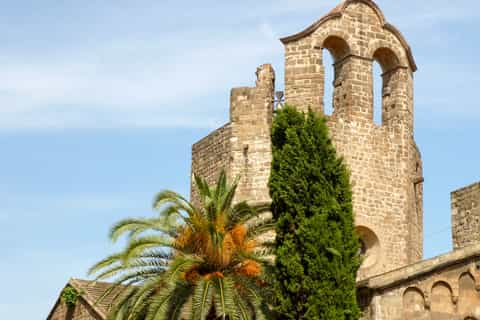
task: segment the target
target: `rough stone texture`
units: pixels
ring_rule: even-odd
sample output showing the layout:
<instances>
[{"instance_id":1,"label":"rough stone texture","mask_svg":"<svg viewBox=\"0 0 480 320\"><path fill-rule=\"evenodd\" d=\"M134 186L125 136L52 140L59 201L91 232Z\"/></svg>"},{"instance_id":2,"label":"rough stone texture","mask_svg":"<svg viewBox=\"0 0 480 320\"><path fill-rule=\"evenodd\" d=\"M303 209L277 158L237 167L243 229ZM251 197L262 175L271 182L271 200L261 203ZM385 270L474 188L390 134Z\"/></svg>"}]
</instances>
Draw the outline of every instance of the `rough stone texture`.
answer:
<instances>
[{"instance_id":1,"label":"rough stone texture","mask_svg":"<svg viewBox=\"0 0 480 320\"><path fill-rule=\"evenodd\" d=\"M328 122L333 140L338 152L343 156L351 172L355 218L357 226L373 234L377 241L367 248L370 264L362 267L359 273L360 279L413 263L422 258L423 242L423 194L422 163L419 151L413 138L413 73L416 69L409 47L398 31L386 22L378 7L371 1L350 0L344 2L329 14L301 33L281 39L285 46L285 101L303 110L309 108L323 114L324 74L325 67L322 60L322 49L328 50L334 58L334 111ZM274 86L274 73L269 65L263 65L257 73L258 78L256 88L234 88L231 95L230 123L193 146L192 171L207 177L213 183L221 167L225 167L230 178L241 176L237 200L247 200L251 202L269 201L267 185L271 162L270 141ZM376 125L373 121L373 86L372 65L375 60L383 67L383 80L382 125ZM195 190L191 198L195 200Z\"/></svg>"},{"instance_id":2,"label":"rough stone texture","mask_svg":"<svg viewBox=\"0 0 480 320\"><path fill-rule=\"evenodd\" d=\"M353 192L353 203L357 229L365 250L364 260L358 275L358 299L363 311L363 320L444 319L472 320L480 317L480 182L452 193L452 233L455 251L445 255L421 262L423 242L423 167L420 153L413 137L413 76L416 66L408 44L399 32L389 24L376 4L370 0L345 0L331 12L300 33L281 39L285 46L285 100L305 111L309 108L320 114L324 114L324 70L322 50L329 50L334 60L334 74L333 113L328 119L332 140L350 169ZM233 88L231 93L229 122L192 146L192 172L204 177L211 183L215 182L221 169L225 169L230 182L238 176L240 180L236 201L248 200L251 204L269 202L268 183L271 159L270 131L273 116L275 75L271 66L267 64L258 68L255 87ZM96 306L95 300L110 284L71 279L68 284L83 293L75 309L68 310L58 299L48 319L53 320L62 319L83 320L104 319L112 302ZM376 60L383 68L382 109L382 125L373 123L373 84L372 65ZM195 202L199 202L192 182L191 199Z\"/></svg>"},{"instance_id":3,"label":"rough stone texture","mask_svg":"<svg viewBox=\"0 0 480 320\"><path fill-rule=\"evenodd\" d=\"M301 33L281 39L285 45L285 92L286 102L305 110L310 107L320 113L324 111L324 69L321 50L329 50L334 60L334 82L333 113L329 120L331 135L338 152L343 156L350 170L353 189L353 200L356 223L359 227L369 229L377 238L375 263L361 268L359 275L360 279L410 264L421 259L423 246L422 171L422 162L413 137L413 73L416 69L409 47L396 29L387 24L383 15L372 1L346 1L329 14ZM376 60L383 69L382 125L376 125L373 120L373 86L372 65Z\"/></svg>"},{"instance_id":4,"label":"rough stone texture","mask_svg":"<svg viewBox=\"0 0 480 320\"><path fill-rule=\"evenodd\" d=\"M480 319L480 272L479 268L480 244L454 251L448 254L424 261L359 282L359 300L364 307L363 320L391 320L418 319L449 320Z\"/></svg>"},{"instance_id":5,"label":"rough stone texture","mask_svg":"<svg viewBox=\"0 0 480 320\"><path fill-rule=\"evenodd\" d=\"M480 183L476 183L455 191L451 195L452 221L452 229L453 245L455 250L461 248L478 243L480 243Z\"/></svg>"},{"instance_id":6,"label":"rough stone texture","mask_svg":"<svg viewBox=\"0 0 480 320\"><path fill-rule=\"evenodd\" d=\"M273 113L275 72L271 66L267 64L259 67L256 73L257 78L255 87L242 87L232 89L230 101L230 122L224 126L193 145L192 150L192 172L205 177L210 183L214 183L220 171L225 169L230 182L239 177L240 181L237 191L235 201L247 200L251 203L262 203L270 201L268 190L268 181L270 172L271 156L271 143L270 136ZM196 191L192 183L191 199L196 202Z\"/></svg>"},{"instance_id":7,"label":"rough stone texture","mask_svg":"<svg viewBox=\"0 0 480 320\"><path fill-rule=\"evenodd\" d=\"M74 288L79 294L76 305L70 308L61 300L61 293L54 306L47 317L47 320L105 320L110 309L115 303L114 297L119 296L120 300L124 294L120 292L126 287L120 286L113 290L112 294L100 300L106 290L111 288L112 284L105 282L98 282L76 279L70 279L66 286Z\"/></svg>"},{"instance_id":8,"label":"rough stone texture","mask_svg":"<svg viewBox=\"0 0 480 320\"><path fill-rule=\"evenodd\" d=\"M105 320L99 316L91 307L86 301L79 297L79 299L74 307L68 307L62 302L56 305L56 306L48 318L48 320Z\"/></svg>"},{"instance_id":9,"label":"rough stone texture","mask_svg":"<svg viewBox=\"0 0 480 320\"><path fill-rule=\"evenodd\" d=\"M452 224L454 245L457 250L449 254L421 262L423 247L423 167L420 152L413 138L413 77L416 67L410 48L398 30L388 23L377 5L372 0L345 0L331 12L300 33L281 39L285 47L285 101L305 111L309 108L324 115L324 69L322 50L328 50L334 59L333 115L327 117L332 139L339 154L343 156L351 172L354 211L357 229L365 250L364 260L358 275L358 298L366 320L430 319L480 319L480 245L480 183L452 192ZM239 175L242 177L237 200L269 201L267 184L270 167L270 133L274 87L274 73L269 65L263 65L257 73L258 78L256 88L237 88L232 90L230 112L231 122L193 146L192 170L213 179L222 167L226 167L230 179ZM378 125L373 122L373 84L372 65L376 60L382 68L382 123Z\"/></svg>"},{"instance_id":10,"label":"rough stone texture","mask_svg":"<svg viewBox=\"0 0 480 320\"><path fill-rule=\"evenodd\" d=\"M213 132L192 146L192 174L194 173L206 179L209 184L214 184L218 177L219 172L223 167L225 170L229 169L229 165L231 156L231 142L230 140L232 136L231 124L229 123ZM191 190L191 198L193 202L197 202L197 192L192 179Z\"/></svg>"}]
</instances>

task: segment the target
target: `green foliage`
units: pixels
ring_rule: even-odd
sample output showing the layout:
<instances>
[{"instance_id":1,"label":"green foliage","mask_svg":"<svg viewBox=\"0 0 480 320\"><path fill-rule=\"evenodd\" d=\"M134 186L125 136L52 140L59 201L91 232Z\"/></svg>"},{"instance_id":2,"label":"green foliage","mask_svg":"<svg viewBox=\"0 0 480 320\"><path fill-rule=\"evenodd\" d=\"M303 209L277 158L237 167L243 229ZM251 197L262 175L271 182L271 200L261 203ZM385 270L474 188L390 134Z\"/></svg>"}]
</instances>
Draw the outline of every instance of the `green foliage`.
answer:
<instances>
[{"instance_id":1,"label":"green foliage","mask_svg":"<svg viewBox=\"0 0 480 320\"><path fill-rule=\"evenodd\" d=\"M355 279L359 264L358 256L359 244L354 231L354 221L352 211L352 197L348 172L342 160L338 158L331 142L325 120L312 112L305 115L291 107L287 106L278 112L273 124L272 141L273 155L272 168L269 186L272 199L272 211L276 224L277 236L275 246L276 261L275 276L275 310L281 319L304 319L353 320L359 318L359 309L356 302Z\"/></svg>"},{"instance_id":2,"label":"green foliage","mask_svg":"<svg viewBox=\"0 0 480 320\"><path fill-rule=\"evenodd\" d=\"M259 250L263 244L257 241L255 237L273 229L273 223L267 219L260 219L259 214L269 210L269 206L252 208L245 202L233 204L237 183L228 186L225 172L221 172L216 186L210 186L204 178L194 177L199 196L199 205L192 203L173 191L163 191L156 196L153 206L159 212L158 216L149 218L125 219L114 225L110 232L110 238L114 241L126 236L127 243L125 249L104 259L91 268L90 273L96 275L96 280L110 279L115 283L103 296L114 295L116 303L109 315L108 320L147 320L188 318L194 320L199 319L262 320L268 312L265 296L269 298L270 287L266 285L267 270L271 268L268 250ZM253 224L251 218L257 219Z\"/></svg>"},{"instance_id":3,"label":"green foliage","mask_svg":"<svg viewBox=\"0 0 480 320\"><path fill-rule=\"evenodd\" d=\"M76 305L78 298L80 295L80 293L74 288L70 286L67 286L63 291L61 295L61 298L63 302L68 306L66 307L73 307Z\"/></svg>"}]
</instances>

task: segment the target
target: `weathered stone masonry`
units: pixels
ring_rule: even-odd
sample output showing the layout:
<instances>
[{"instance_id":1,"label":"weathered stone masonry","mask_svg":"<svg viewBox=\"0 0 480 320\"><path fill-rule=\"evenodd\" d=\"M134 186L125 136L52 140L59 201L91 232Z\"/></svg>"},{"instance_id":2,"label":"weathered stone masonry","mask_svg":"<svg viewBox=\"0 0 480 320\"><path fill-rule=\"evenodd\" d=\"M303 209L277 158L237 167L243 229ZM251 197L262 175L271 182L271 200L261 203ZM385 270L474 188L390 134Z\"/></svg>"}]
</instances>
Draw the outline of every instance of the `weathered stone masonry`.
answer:
<instances>
[{"instance_id":1,"label":"weathered stone masonry","mask_svg":"<svg viewBox=\"0 0 480 320\"><path fill-rule=\"evenodd\" d=\"M417 69L409 46L398 30L389 24L376 4L370 0L345 0L331 12L300 33L281 39L285 47L285 101L303 110L309 108L324 115L325 66L322 60L322 50L329 50L334 60L333 114L327 118L332 140L351 171L354 210L357 230L366 250L357 281L357 297L363 311L362 320L480 320L480 182L452 192L452 234L455 251L422 262L423 232L423 167L420 153L413 137L413 74ZM226 170L229 180L241 177L235 201L247 200L251 203L269 203L268 182L271 160L271 146L270 135L274 105L275 75L271 65L265 64L257 69L255 87L232 88L230 104L230 121L192 146L192 172L207 178L213 184L222 168ZM47 319L104 320L113 301L106 301L98 306L95 302L111 284L71 279L67 285L75 288L81 295L75 308L67 308L59 297ZM382 108L382 125L373 123L373 85L372 64L377 61L383 69ZM193 202L198 201L195 190L192 186L191 195Z\"/></svg>"},{"instance_id":2,"label":"weathered stone masonry","mask_svg":"<svg viewBox=\"0 0 480 320\"><path fill-rule=\"evenodd\" d=\"M352 177L354 209L357 227L371 234L369 238L377 238L371 244L378 247L369 252L377 257L368 257L370 264L362 267L359 278L373 275L415 262L422 258L423 239L422 188L421 159L413 137L413 76L416 66L408 46L398 31L387 23L377 6L372 1L346 1L304 31L282 39L286 51L285 74L285 101L305 110L310 107L320 113L324 113L324 69L321 50L329 50L334 60L334 82L333 113L329 120L330 131L338 152L343 155L350 169ZM376 125L373 121L373 86L372 65L376 60L383 69L382 125Z\"/></svg>"},{"instance_id":3,"label":"weathered stone masonry","mask_svg":"<svg viewBox=\"0 0 480 320\"><path fill-rule=\"evenodd\" d=\"M305 111L309 108L324 115L325 67L321 50L328 50L334 59L333 114L327 117L332 139L339 154L343 156L350 170L353 193L353 202L357 231L367 250L358 277L358 298L362 308L364 320L445 319L471 320L480 318L480 183L452 192L452 230L455 251L426 261L421 261L423 248L423 166L420 152L414 140L413 75L417 68L409 46L398 30L387 22L377 5L372 0L345 0L331 12L300 33L281 39L285 47L285 102ZM267 187L271 158L270 134L274 96L275 73L269 64L258 68L256 86L252 88L234 88L231 95L230 122L193 146L192 155L192 171L207 177L213 183L221 169L225 168L230 179L241 176L237 201L264 202L270 200ZM377 61L382 69L382 124L378 125L373 122L373 78L372 65ZM192 197L195 202L195 194L192 189Z\"/></svg>"},{"instance_id":4,"label":"weathered stone masonry","mask_svg":"<svg viewBox=\"0 0 480 320\"><path fill-rule=\"evenodd\" d=\"M480 183L476 183L453 192L451 193L452 215L452 232L454 249L458 249L479 243L480 243Z\"/></svg>"},{"instance_id":5,"label":"weathered stone masonry","mask_svg":"<svg viewBox=\"0 0 480 320\"><path fill-rule=\"evenodd\" d=\"M193 145L192 150L192 172L205 177L211 183L215 182L221 169L225 169L227 175L230 180L240 177L240 182L235 201L247 200L253 203L264 203L270 200L268 190L268 180L270 172L271 156L271 145L270 136L273 113L275 75L272 67L267 64L258 68L256 86L252 88L248 87L233 88L231 92L230 105L230 122L203 139ZM196 197L194 188L192 185L192 198L195 202Z\"/></svg>"},{"instance_id":6,"label":"weathered stone masonry","mask_svg":"<svg viewBox=\"0 0 480 320\"><path fill-rule=\"evenodd\" d=\"M285 101L303 110L310 108L319 113L323 113L324 87L324 68L322 57L322 49L329 50L335 61L334 100L334 111L328 122L333 140L339 153L344 157L351 171L354 209L359 232L368 248L367 259L359 274L360 278L370 276L418 261L422 256L423 240L422 179L422 165L420 154L413 138L413 72L417 69L409 48L398 31L387 23L377 6L372 1L347 1L305 30L295 35L281 39L285 46ZM260 202L269 201L267 185L271 161L270 138L274 93L274 74L271 66L265 65L259 68L256 88L234 88L231 96L230 123L193 146L192 171L205 176L213 181L223 166L231 178L241 175L238 199ZM378 61L383 69L383 125L376 125L373 121L373 91L372 68L373 61ZM219 153L211 154L217 148Z\"/></svg>"}]
</instances>

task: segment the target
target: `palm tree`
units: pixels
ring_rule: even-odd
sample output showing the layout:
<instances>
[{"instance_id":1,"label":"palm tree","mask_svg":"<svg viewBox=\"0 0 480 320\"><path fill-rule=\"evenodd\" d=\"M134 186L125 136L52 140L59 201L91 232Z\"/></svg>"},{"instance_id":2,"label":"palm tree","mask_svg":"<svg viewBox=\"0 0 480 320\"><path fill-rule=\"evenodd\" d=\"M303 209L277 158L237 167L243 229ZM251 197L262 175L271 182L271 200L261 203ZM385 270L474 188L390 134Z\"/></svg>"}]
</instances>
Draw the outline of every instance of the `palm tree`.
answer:
<instances>
[{"instance_id":1,"label":"palm tree","mask_svg":"<svg viewBox=\"0 0 480 320\"><path fill-rule=\"evenodd\" d=\"M268 243L259 240L274 228L268 215L269 205L253 207L244 202L233 204L238 178L231 186L227 184L226 173L222 171L215 187L209 186L205 179L195 176L195 182L199 197L199 205L190 202L177 193L168 190L159 193L154 200L154 208L159 211L158 216L151 218L128 219L120 221L111 228L110 237L115 242L125 234L127 242L125 249L102 260L90 269L89 274L96 275L96 280L108 279L113 280L113 286L102 296L115 295L115 303L107 319L116 320L204 319L265 319L269 315L268 300L271 290L267 283L268 269L272 267Z\"/></svg>"}]
</instances>

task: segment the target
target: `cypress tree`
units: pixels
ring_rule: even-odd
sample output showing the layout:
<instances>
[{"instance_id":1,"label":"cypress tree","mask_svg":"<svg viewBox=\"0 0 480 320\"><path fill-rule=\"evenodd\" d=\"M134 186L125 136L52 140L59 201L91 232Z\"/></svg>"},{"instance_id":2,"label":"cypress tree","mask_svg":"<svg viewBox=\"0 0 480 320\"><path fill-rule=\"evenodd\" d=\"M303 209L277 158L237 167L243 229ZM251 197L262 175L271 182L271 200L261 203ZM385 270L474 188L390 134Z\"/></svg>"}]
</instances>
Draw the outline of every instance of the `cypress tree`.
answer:
<instances>
[{"instance_id":1,"label":"cypress tree","mask_svg":"<svg viewBox=\"0 0 480 320\"><path fill-rule=\"evenodd\" d=\"M352 210L352 195L348 172L342 159L338 157L330 139L326 120L310 111L306 115L292 107L286 106L277 112L273 123L272 140L273 161L269 185L272 202L272 211L276 224L275 252L276 256L275 286L276 310L280 319L340 319L351 320L359 318L360 312L356 302L355 285L356 272L359 266L359 244L354 229L354 222Z\"/></svg>"}]
</instances>

